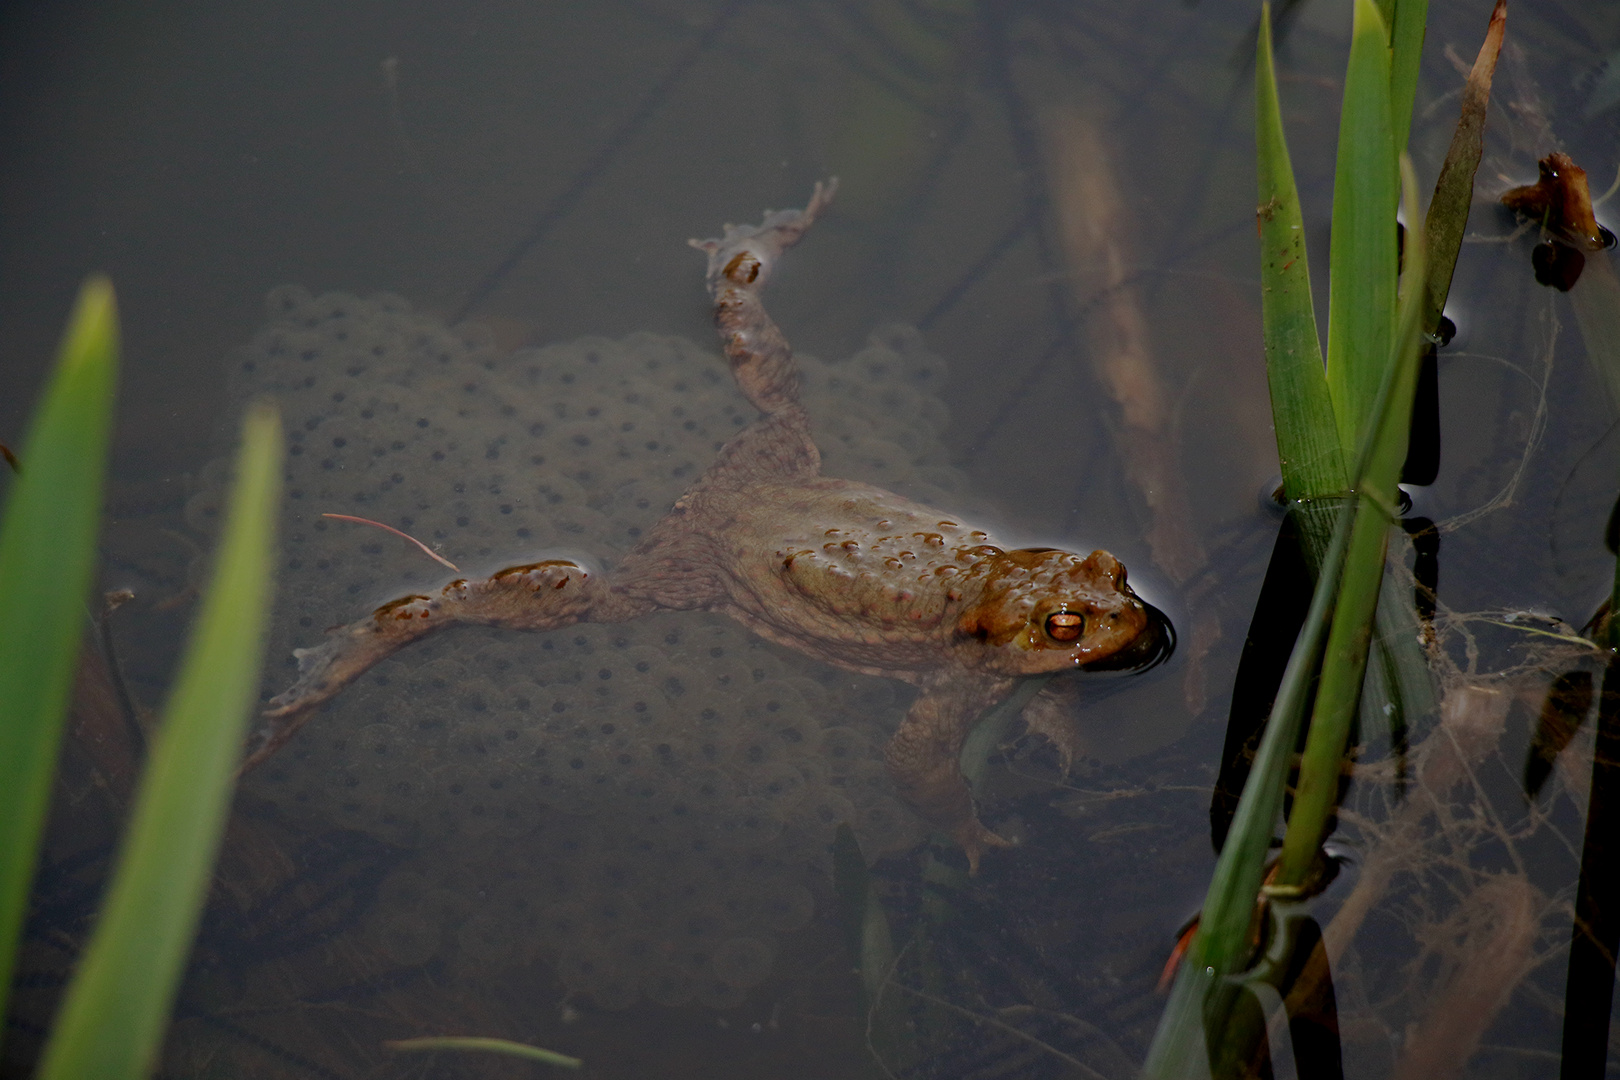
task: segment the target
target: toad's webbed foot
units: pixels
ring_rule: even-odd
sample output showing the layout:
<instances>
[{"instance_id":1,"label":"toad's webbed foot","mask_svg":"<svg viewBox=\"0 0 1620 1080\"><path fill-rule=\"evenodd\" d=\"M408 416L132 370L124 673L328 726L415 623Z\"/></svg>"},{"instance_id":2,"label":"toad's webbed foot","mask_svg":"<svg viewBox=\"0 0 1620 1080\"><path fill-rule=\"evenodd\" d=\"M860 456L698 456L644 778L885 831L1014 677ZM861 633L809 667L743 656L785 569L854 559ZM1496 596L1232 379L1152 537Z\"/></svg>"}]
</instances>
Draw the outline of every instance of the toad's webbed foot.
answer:
<instances>
[{"instance_id":1,"label":"toad's webbed foot","mask_svg":"<svg viewBox=\"0 0 1620 1080\"><path fill-rule=\"evenodd\" d=\"M715 302L715 320L735 378L749 402L768 417L798 406L798 382L791 350L781 331L765 312L759 296L780 256L800 239L832 199L838 185L835 177L824 185L818 181L809 204L804 209L769 212L759 226L725 225L723 238L689 241L692 246L708 254L707 286Z\"/></svg>"},{"instance_id":2,"label":"toad's webbed foot","mask_svg":"<svg viewBox=\"0 0 1620 1080\"><path fill-rule=\"evenodd\" d=\"M549 560L505 569L484 580L454 580L432 595L407 595L383 605L366 618L336 629L319 647L296 650L300 675L295 685L271 700L252 739L244 771L266 760L308 720L314 710L383 659L416 640L452 625L477 624L540 631L584 621L619 621L651 608L651 604L612 593L600 578L570 560Z\"/></svg>"},{"instance_id":3,"label":"toad's webbed foot","mask_svg":"<svg viewBox=\"0 0 1620 1080\"><path fill-rule=\"evenodd\" d=\"M1023 708L1021 716L1028 733L1042 736L1052 745L1058 755L1060 767L1064 776L1069 774L1076 760L1085 758L1091 748L1080 727L1079 686L1075 679L1059 677L1050 681Z\"/></svg>"}]
</instances>

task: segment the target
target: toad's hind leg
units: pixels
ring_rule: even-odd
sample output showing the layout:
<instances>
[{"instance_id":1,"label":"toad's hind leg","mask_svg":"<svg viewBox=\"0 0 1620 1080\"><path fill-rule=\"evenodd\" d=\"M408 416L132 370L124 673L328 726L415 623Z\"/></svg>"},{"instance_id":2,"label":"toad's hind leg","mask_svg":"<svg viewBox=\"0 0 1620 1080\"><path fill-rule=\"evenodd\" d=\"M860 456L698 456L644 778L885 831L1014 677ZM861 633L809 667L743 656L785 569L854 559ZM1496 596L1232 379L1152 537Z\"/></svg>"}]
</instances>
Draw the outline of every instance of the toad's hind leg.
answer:
<instances>
[{"instance_id":1,"label":"toad's hind leg","mask_svg":"<svg viewBox=\"0 0 1620 1080\"><path fill-rule=\"evenodd\" d=\"M734 376L745 397L763 414L762 420L723 450L715 467L724 473L737 469L811 475L819 471L819 454L809 436L808 421L799 400L798 377L791 346L763 307L761 293L782 254L802 237L834 196L837 179L818 185L805 209L769 212L759 226L725 226L723 238L689 241L708 255L707 285L715 304L715 321Z\"/></svg>"},{"instance_id":2,"label":"toad's hind leg","mask_svg":"<svg viewBox=\"0 0 1620 1080\"><path fill-rule=\"evenodd\" d=\"M918 814L955 840L967 856L971 873L977 873L982 855L990 848L1008 846L1008 842L985 827L977 818L970 789L960 770L959 759L966 736L984 710L1006 696L1013 684L1011 679L956 672L939 675L922 682L920 694L885 749L886 766L901 795Z\"/></svg>"},{"instance_id":3,"label":"toad's hind leg","mask_svg":"<svg viewBox=\"0 0 1620 1080\"><path fill-rule=\"evenodd\" d=\"M299 680L290 688L270 701L260 728L254 733L243 769L250 769L269 757L307 721L314 710L383 659L416 640L451 626L465 624L490 625L522 630L543 631L583 621L618 623L655 609L657 605L611 589L603 578L568 560L550 560L504 569L484 580L454 580L434 595L407 595L383 605L366 618L336 629L319 647L297 650Z\"/></svg>"}]
</instances>

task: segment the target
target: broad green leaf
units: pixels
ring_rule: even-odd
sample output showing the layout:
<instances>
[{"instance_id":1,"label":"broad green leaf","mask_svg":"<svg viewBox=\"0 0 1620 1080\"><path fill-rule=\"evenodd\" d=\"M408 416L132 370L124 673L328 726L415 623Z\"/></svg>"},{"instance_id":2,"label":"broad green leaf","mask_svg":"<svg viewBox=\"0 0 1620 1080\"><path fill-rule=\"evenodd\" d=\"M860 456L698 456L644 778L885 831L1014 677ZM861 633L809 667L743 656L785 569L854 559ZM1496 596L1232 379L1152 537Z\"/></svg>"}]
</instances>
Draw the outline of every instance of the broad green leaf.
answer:
<instances>
[{"instance_id":1,"label":"broad green leaf","mask_svg":"<svg viewBox=\"0 0 1620 1080\"><path fill-rule=\"evenodd\" d=\"M1269 5L1263 5L1256 70L1256 97L1258 193L1257 218L1260 236L1263 329L1268 381L1285 494L1290 502L1338 494L1347 488L1347 477L1323 364L1312 298L1301 207L1286 143L1276 85Z\"/></svg>"},{"instance_id":2,"label":"broad green leaf","mask_svg":"<svg viewBox=\"0 0 1620 1080\"><path fill-rule=\"evenodd\" d=\"M1330 297L1326 368L1342 448L1354 450L1390 357L1394 325L1397 261L1395 210L1398 192L1394 145L1391 134L1389 50L1384 25L1373 0L1355 0L1350 54L1341 114L1335 176L1330 257Z\"/></svg>"},{"instance_id":3,"label":"broad green leaf","mask_svg":"<svg viewBox=\"0 0 1620 1080\"><path fill-rule=\"evenodd\" d=\"M282 437L275 410L261 406L248 415L217 561L136 796L130 827L102 910L45 1051L39 1075L45 1080L131 1080L148 1075L155 1062L206 895L229 808L249 717L255 703L270 605L274 535L281 483Z\"/></svg>"},{"instance_id":4,"label":"broad green leaf","mask_svg":"<svg viewBox=\"0 0 1620 1080\"><path fill-rule=\"evenodd\" d=\"M1422 343L1421 321L1427 282L1421 218L1410 159L1402 155L1400 163L1406 217L1413 225L1407 247L1400 302L1399 334L1384 366L1386 375L1358 453L1357 486L1358 511L1348 550L1321 673L1294 802L1275 881L1280 889L1298 888L1306 882L1337 796L1343 759L1364 676L1375 611L1382 582L1388 529L1397 516L1398 478L1406 453Z\"/></svg>"},{"instance_id":5,"label":"broad green leaf","mask_svg":"<svg viewBox=\"0 0 1620 1080\"><path fill-rule=\"evenodd\" d=\"M116 385L119 340L115 297L110 281L97 277L86 282L78 297L53 372L20 455L21 468L0 521L0 611L4 611L6 630L0 634L0 838L0 1005L3 1015L54 774L64 715L68 707L76 659L85 625L85 604L91 583Z\"/></svg>"},{"instance_id":6,"label":"broad green leaf","mask_svg":"<svg viewBox=\"0 0 1620 1080\"><path fill-rule=\"evenodd\" d=\"M1385 17L1390 29L1391 75L1391 111L1393 146L1396 152L1404 152L1408 141L1425 36L1428 0L1396 0L1392 18Z\"/></svg>"}]
</instances>

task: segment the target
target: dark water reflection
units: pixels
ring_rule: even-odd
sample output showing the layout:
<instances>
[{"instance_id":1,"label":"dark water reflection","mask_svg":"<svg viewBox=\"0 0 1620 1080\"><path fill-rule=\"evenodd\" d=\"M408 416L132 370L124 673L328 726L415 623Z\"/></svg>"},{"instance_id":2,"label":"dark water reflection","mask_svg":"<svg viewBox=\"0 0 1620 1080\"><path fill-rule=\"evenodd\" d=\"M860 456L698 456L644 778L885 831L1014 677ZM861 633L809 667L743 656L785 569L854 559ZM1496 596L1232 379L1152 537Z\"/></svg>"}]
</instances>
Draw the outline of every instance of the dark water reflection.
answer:
<instances>
[{"instance_id":1,"label":"dark water reflection","mask_svg":"<svg viewBox=\"0 0 1620 1080\"><path fill-rule=\"evenodd\" d=\"M800 350L833 361L859 351L875 327L898 320L950 378L904 416L931 459L888 472L851 450L845 471L929 493L981 518L1007 540L1111 549L1170 615L1182 650L1140 679L1111 679L1086 690L1092 757L1065 780L1045 748L1022 743L990 770L986 817L1024 845L989 862L947 918L921 888L905 822L878 870L901 936L924 925L949 977L927 991L996 1024L939 1020L939 1048L916 1075L1128 1075L1157 1022L1153 988L1176 931L1201 898L1210 867L1206 807L1220 757L1232 674L1276 523L1255 497L1277 470L1260 360L1246 4L234 4L209 9L9 6L0 32L0 441L15 445L77 281L91 269L114 277L127 346L105 585L137 594L115 625L135 694L155 706L190 612L186 591L207 543L206 500L245 391L239 352L266 325L264 298L274 288L397 294L429 321L478 299L469 354L638 332L713 340L690 236L799 202L821 176L842 178L839 204L777 279L771 309ZM445 755L519 680L571 663L584 674L617 645L611 635L445 638L313 726L283 788L260 777L245 787L219 887L178 1012L163 1074L312 1076L487 1074L489 1063L388 1059L382 1038L468 1030L579 1052L597 1075L859 1075L869 1070L855 990L813 828L788 819L776 848L738 841L723 881L788 882L769 928L729 934L731 970L767 966L740 1002L648 990L571 994L567 928L536 929L577 902L624 894L598 876L569 895L567 881L589 872L680 878L719 901L741 895L697 864L655 859L614 870L613 800L548 808L534 777L510 766L450 779L427 735L403 745L421 785L408 794L343 795L348 757L402 718L432 732ZM1450 311L1459 337L1439 357L1442 469L1416 511L1441 524L1441 603L1453 613L1534 610L1580 625L1608 587L1602 532L1614 491L1614 417L1564 301L1530 277L1530 238L1486 204L1476 208ZM1121 201L1105 223L1142 314L1187 493L1182 523L1201 555L1178 570L1147 540L1155 523L1121 454L1119 412L1094 368L1092 334L1115 296L1066 264L1055 130L1074 116L1099 133ZM1553 137L1606 188L1614 168L1619 109L1605 104L1620 21L1594 4L1512 14L1480 187L1490 195L1533 176ZM1551 780L1535 844L1482 856L1494 870L1520 859L1538 890L1537 961L1474 1061L1482 1075L1543 1072L1558 1044L1558 1002L1584 803L1577 781ZM291 510L272 684L290 647L435 571L379 537L299 530ZM110 837L110 816L60 815L42 883L5 1065L19 1073L93 907ZM1305 5L1281 52L1285 115L1323 290L1346 4ZM674 618L650 644L699 680L742 658L849 733L892 729L910 694L750 645L746 635ZM1422 914L1391 904L1341 990L1350 1076L1384 1074L1420 999L1455 955L1408 972L1402 950L1426 940ZM1434 177L1454 116L1458 78L1447 51L1471 57L1489 5L1435 5L1411 145L1420 177ZM453 555L479 562L525 551L517 529L547 527L543 506L520 507L501 534L500 497L400 456L401 485L422 481L453 547L458 513L496 523ZM1511 710L1499 754L1480 778L1486 803L1525 814L1514 786L1535 714ZM504 824L440 814L444 791L494 778L525 794ZM1473 624L1488 666L1535 666L1512 626ZM593 505L593 529L637 520L635 505ZM526 235L539 237L486 296L482 282ZM287 391L289 415L318 420L314 398ZM467 429L508 434L494 410Z\"/></svg>"}]
</instances>

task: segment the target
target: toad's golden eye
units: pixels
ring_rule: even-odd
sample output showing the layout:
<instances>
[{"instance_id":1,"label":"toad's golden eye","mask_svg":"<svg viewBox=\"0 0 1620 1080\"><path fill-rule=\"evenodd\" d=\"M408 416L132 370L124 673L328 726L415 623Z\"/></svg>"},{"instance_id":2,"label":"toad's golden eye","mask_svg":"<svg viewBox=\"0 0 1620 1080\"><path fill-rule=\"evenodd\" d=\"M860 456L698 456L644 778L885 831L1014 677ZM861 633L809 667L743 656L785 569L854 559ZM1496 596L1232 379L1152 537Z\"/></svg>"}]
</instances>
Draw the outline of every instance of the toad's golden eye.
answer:
<instances>
[{"instance_id":1,"label":"toad's golden eye","mask_svg":"<svg viewBox=\"0 0 1620 1080\"><path fill-rule=\"evenodd\" d=\"M1084 617L1080 614L1064 611L1059 611L1047 617L1045 624L1046 633L1054 640L1065 642L1077 640L1084 633Z\"/></svg>"}]
</instances>

